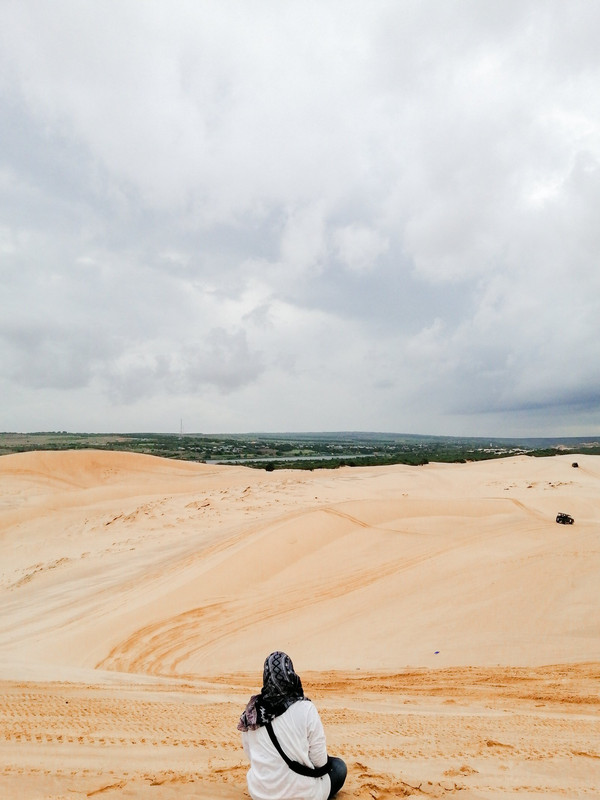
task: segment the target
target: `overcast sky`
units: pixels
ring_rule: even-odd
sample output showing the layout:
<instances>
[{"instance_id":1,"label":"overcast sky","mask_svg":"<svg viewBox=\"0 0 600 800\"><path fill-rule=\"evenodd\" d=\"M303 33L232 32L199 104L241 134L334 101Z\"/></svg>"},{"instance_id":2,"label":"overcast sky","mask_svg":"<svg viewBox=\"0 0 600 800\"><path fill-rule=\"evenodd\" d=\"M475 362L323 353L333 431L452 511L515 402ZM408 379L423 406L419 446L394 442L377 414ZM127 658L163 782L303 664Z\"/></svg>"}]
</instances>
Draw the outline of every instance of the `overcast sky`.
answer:
<instances>
[{"instance_id":1,"label":"overcast sky","mask_svg":"<svg viewBox=\"0 0 600 800\"><path fill-rule=\"evenodd\" d=\"M177 431L206 432L360 430L459 435L584 435L600 433L600 5L592 0L239 0L52 0L0 0L0 431Z\"/></svg>"}]
</instances>

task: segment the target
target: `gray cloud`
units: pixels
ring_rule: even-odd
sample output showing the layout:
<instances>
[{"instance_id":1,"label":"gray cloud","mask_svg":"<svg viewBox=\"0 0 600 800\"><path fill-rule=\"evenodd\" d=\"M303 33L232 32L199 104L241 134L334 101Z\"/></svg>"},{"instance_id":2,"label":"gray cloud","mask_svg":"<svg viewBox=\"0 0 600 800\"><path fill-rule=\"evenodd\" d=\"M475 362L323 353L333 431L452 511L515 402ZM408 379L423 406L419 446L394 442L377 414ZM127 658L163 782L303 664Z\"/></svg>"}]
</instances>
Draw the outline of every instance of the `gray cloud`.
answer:
<instances>
[{"instance_id":1,"label":"gray cloud","mask_svg":"<svg viewBox=\"0 0 600 800\"><path fill-rule=\"evenodd\" d=\"M313 3L197 4L57 1L52 6L26 1L0 6L0 280L2 285L0 347L3 428L172 429L185 413L187 430L376 429L442 433L586 433L600 424L597 369L600 309L600 234L595 217L600 198L600 107L598 103L600 11L592 3L557 1Z\"/></svg>"}]
</instances>

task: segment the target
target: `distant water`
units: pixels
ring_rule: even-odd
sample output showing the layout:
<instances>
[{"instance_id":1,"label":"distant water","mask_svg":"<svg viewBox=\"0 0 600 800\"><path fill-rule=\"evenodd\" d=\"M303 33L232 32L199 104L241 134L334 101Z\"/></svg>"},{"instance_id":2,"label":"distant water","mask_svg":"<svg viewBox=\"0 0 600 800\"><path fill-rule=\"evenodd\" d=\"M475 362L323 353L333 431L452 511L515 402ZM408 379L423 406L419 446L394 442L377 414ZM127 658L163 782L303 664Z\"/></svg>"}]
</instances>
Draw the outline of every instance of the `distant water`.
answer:
<instances>
[{"instance_id":1,"label":"distant water","mask_svg":"<svg viewBox=\"0 0 600 800\"><path fill-rule=\"evenodd\" d=\"M352 459L364 457L369 457L373 454L366 454L363 456L354 453L348 454L323 455L291 456L285 456L255 457L228 459L224 458L218 459L206 459L205 464L243 464L249 462L263 462L265 463L277 461L312 461L342 459Z\"/></svg>"}]
</instances>

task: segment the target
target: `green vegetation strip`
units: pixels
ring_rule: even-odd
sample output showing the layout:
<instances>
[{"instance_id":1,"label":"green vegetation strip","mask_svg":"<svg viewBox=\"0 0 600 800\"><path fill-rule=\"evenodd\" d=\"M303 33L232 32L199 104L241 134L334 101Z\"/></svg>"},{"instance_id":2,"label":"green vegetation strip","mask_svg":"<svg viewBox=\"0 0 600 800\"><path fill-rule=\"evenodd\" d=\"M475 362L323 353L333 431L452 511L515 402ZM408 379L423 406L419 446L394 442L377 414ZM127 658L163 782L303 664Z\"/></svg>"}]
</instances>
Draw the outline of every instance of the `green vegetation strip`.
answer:
<instances>
[{"instance_id":1,"label":"green vegetation strip","mask_svg":"<svg viewBox=\"0 0 600 800\"><path fill-rule=\"evenodd\" d=\"M205 434L167 434L145 433L114 434L74 433L61 432L0 433L0 455L27 451L91 449L134 452L203 463L238 464L267 470L290 469L338 468L344 466L372 466L397 464L420 465L430 462L462 462L498 458L521 454L540 456L582 453L600 454L600 441L594 438L497 439L423 436L403 434L342 432L338 433L276 433L213 435Z\"/></svg>"}]
</instances>

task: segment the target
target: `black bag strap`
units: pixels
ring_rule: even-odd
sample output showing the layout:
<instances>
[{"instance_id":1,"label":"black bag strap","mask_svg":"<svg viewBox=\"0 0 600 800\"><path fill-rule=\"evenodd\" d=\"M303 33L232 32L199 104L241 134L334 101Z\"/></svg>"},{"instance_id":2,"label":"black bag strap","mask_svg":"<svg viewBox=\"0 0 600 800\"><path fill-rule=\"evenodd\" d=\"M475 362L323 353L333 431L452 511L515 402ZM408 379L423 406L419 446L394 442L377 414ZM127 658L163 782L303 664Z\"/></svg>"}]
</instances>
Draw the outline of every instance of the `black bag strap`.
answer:
<instances>
[{"instance_id":1,"label":"black bag strap","mask_svg":"<svg viewBox=\"0 0 600 800\"><path fill-rule=\"evenodd\" d=\"M309 767L289 758L282 748L277 738L270 722L264 724L273 744L289 768L296 773L305 776L318 778L327 774L329 770L329 757L327 763L321 767Z\"/></svg>"}]
</instances>

